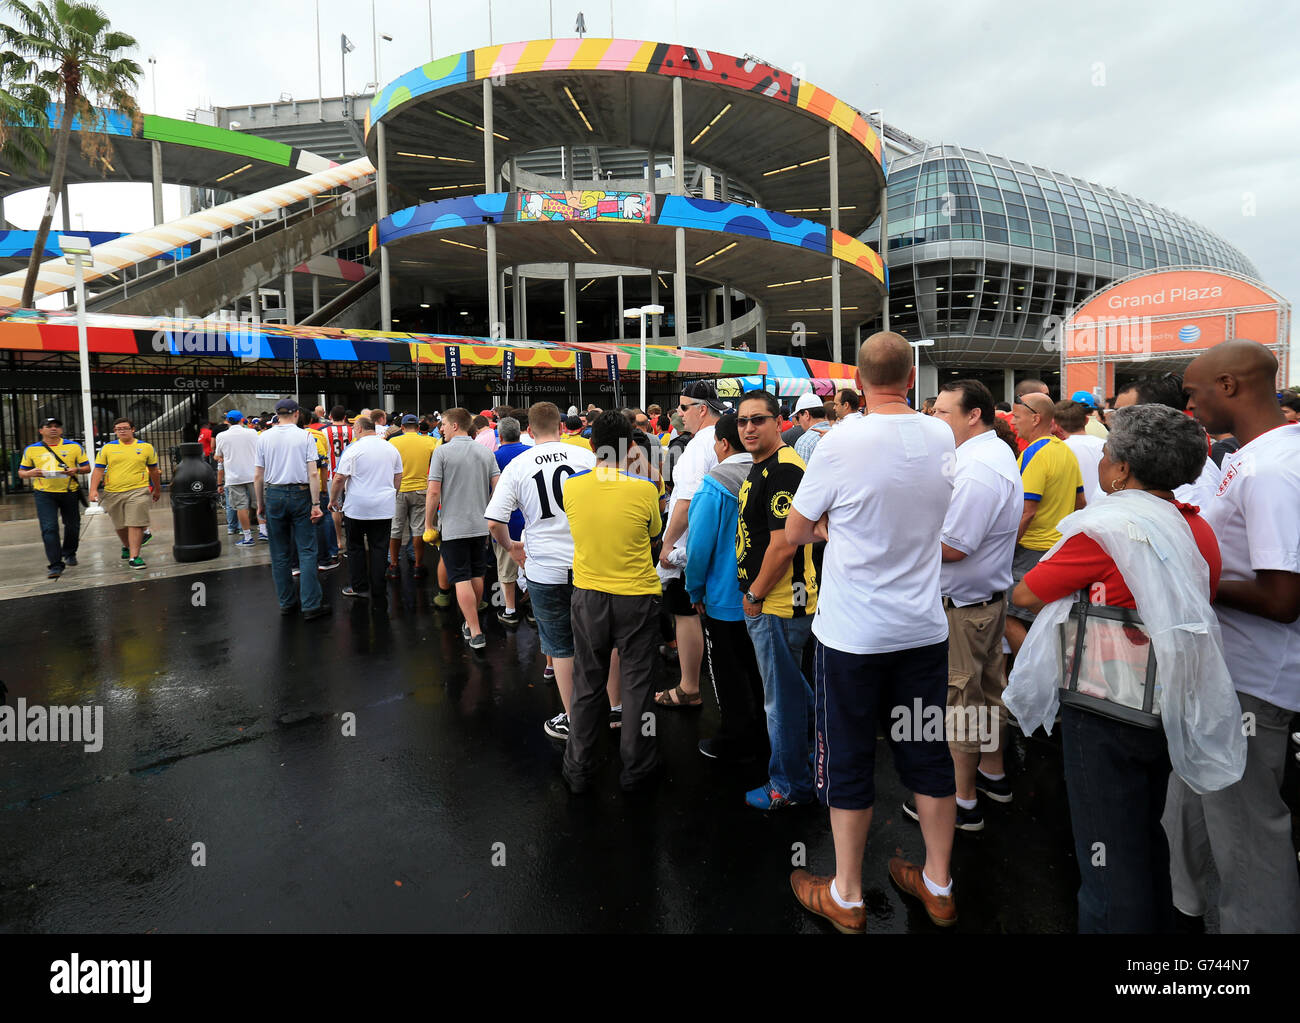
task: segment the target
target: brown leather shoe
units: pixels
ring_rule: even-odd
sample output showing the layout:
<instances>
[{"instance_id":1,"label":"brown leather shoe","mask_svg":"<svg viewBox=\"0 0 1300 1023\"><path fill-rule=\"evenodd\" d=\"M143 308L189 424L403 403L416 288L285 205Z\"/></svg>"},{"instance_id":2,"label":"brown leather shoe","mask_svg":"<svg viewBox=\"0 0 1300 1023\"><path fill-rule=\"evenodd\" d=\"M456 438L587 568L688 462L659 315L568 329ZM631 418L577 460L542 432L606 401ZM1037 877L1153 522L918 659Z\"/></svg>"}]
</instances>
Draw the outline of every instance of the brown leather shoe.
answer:
<instances>
[{"instance_id":1,"label":"brown leather shoe","mask_svg":"<svg viewBox=\"0 0 1300 1023\"><path fill-rule=\"evenodd\" d=\"M890 858L888 866L891 879L902 893L913 896L921 901L930 919L936 926L943 927L951 926L957 922L957 913L953 896L936 896L929 891L922 876L922 868L899 857Z\"/></svg>"},{"instance_id":2,"label":"brown leather shoe","mask_svg":"<svg viewBox=\"0 0 1300 1023\"><path fill-rule=\"evenodd\" d=\"M865 934L865 907L843 908L836 903L829 888L834 878L813 876L806 870L800 869L792 872L790 879L792 889L797 899L805 909L828 920L839 932L847 934Z\"/></svg>"}]
</instances>

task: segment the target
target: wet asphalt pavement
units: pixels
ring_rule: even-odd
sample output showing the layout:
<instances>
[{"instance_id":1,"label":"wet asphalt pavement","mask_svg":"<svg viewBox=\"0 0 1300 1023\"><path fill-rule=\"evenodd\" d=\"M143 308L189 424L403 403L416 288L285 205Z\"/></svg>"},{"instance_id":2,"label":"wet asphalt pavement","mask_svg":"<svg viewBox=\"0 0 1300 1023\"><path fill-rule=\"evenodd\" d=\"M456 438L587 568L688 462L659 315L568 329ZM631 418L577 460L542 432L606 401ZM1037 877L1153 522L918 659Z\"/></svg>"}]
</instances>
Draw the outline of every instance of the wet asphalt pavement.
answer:
<instances>
[{"instance_id":1,"label":"wet asphalt pavement","mask_svg":"<svg viewBox=\"0 0 1300 1023\"><path fill-rule=\"evenodd\" d=\"M0 744L0 826L6 853L0 880L0 930L13 932L294 931L687 932L788 933L830 930L795 904L787 880L801 842L813 873L830 873L834 858L826 812L816 807L766 815L743 806L743 792L765 778L703 759L695 744L716 729L716 710L662 712L657 723L667 778L650 796L626 797L618 788L616 733L612 731L595 796L571 797L559 776L561 748L542 732L542 721L560 709L555 686L544 683L536 629L526 623L512 632L487 616L488 650L472 654L459 637L459 614L435 609L429 582L393 584L386 616L339 595L344 571L323 576L332 617L311 623L279 616L266 566L102 587L0 604L8 702L104 707L103 750L47 742ZM1074 931L1076 876L1058 746L1015 736L1013 805L985 804L986 831L957 834L954 860L960 930L977 933ZM922 911L892 890L885 867L890 855L923 856L919 828L900 811L904 793L883 743L877 759L878 801L865 866L869 932L932 931ZM676 682L676 668L662 663L662 689ZM206 606L196 606L195 583L206 586Z\"/></svg>"}]
</instances>

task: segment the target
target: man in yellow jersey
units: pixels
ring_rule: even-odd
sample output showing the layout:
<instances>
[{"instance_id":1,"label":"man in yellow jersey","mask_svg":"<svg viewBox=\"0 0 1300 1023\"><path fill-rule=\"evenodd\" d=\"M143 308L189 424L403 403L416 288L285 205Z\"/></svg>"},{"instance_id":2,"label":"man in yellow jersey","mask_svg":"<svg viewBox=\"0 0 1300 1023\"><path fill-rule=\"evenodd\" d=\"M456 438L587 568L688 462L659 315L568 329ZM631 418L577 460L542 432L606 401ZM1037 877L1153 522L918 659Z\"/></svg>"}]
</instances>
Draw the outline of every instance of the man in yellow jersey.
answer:
<instances>
[{"instance_id":1,"label":"man in yellow jersey","mask_svg":"<svg viewBox=\"0 0 1300 1023\"><path fill-rule=\"evenodd\" d=\"M401 434L392 438L390 442L399 452L403 467L401 486L396 498L396 511L392 522L387 578L391 580L400 578L400 550L410 537L414 539L414 578L424 579L429 572L424 565L424 541L426 492L429 464L433 453L440 441L419 432L419 418L412 414L406 414L401 421Z\"/></svg>"},{"instance_id":2,"label":"man in yellow jersey","mask_svg":"<svg viewBox=\"0 0 1300 1023\"><path fill-rule=\"evenodd\" d=\"M81 444L63 439L61 421L56 418L46 418L39 427L40 440L25 449L20 465L19 478L33 480L35 502L42 538L48 561L47 578L58 579L66 566L75 566L80 532L80 508L78 475L91 472L89 463ZM65 525L62 545L59 538L59 516Z\"/></svg>"},{"instance_id":3,"label":"man in yellow jersey","mask_svg":"<svg viewBox=\"0 0 1300 1023\"><path fill-rule=\"evenodd\" d=\"M597 459L594 469L570 475L563 483L563 505L574 543L572 615L574 642L574 677L563 773L572 793L586 792L591 786L598 736L606 730L608 709L605 693L612 651L618 649L622 671L624 726L621 730L622 773L619 780L625 792L638 790L652 783L659 767L656 738L641 725L653 701L652 670L657 639L661 586L651 555L651 541L662 529L657 487L650 481L626 472L632 441L632 426L620 412L608 411L596 419L591 436Z\"/></svg>"},{"instance_id":4,"label":"man in yellow jersey","mask_svg":"<svg viewBox=\"0 0 1300 1023\"><path fill-rule=\"evenodd\" d=\"M1075 453L1052 433L1054 422L1054 404L1048 395L1034 392L1019 397L1012 409L1017 434L1026 445L1018 460L1024 491L1024 502L1013 560L1013 587L1062 537L1057 527L1061 519L1086 504L1081 472ZM1012 605L1008 607L1006 638L1013 654L1018 652L1034 619L1034 612Z\"/></svg>"},{"instance_id":5,"label":"man in yellow jersey","mask_svg":"<svg viewBox=\"0 0 1300 1023\"><path fill-rule=\"evenodd\" d=\"M814 714L813 692L801 669L802 653L810 637L818 590L811 543L795 546L785 539L785 525L806 466L794 449L782 441L777 398L765 390L753 390L741 397L737 422L741 442L754 460L740 491L736 543L738 584L743 593L742 610L762 678L771 751L768 783L745 794L747 806L770 810L811 803L814 798L810 739Z\"/></svg>"},{"instance_id":6,"label":"man in yellow jersey","mask_svg":"<svg viewBox=\"0 0 1300 1023\"><path fill-rule=\"evenodd\" d=\"M561 442L582 448L591 451L591 443L582 434L584 427L583 421L580 417L573 415L566 418L563 422L564 429L561 438Z\"/></svg>"},{"instance_id":7,"label":"man in yellow jersey","mask_svg":"<svg viewBox=\"0 0 1300 1023\"><path fill-rule=\"evenodd\" d=\"M136 440L131 420L124 417L115 420L113 427L117 442L104 445L98 454L89 487L89 500L100 501L99 491L102 484L105 491L101 502L122 542L122 556L132 569L142 570L147 566L139 553L144 535L149 525L150 503L159 501L161 493L161 477L156 454L152 445Z\"/></svg>"}]
</instances>

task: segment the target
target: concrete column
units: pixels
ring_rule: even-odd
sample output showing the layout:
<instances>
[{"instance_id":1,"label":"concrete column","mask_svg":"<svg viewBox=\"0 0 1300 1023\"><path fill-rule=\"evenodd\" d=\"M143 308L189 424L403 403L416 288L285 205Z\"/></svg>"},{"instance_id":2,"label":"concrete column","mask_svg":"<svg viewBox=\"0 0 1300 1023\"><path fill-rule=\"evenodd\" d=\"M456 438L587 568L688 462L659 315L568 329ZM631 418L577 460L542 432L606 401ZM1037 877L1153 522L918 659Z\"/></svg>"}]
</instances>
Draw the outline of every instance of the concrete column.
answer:
<instances>
[{"instance_id":1,"label":"concrete column","mask_svg":"<svg viewBox=\"0 0 1300 1023\"><path fill-rule=\"evenodd\" d=\"M938 394L938 367L932 363L928 364L922 360L918 381L918 401L923 401L927 398ZM926 357L923 352L922 359Z\"/></svg>"},{"instance_id":2,"label":"concrete column","mask_svg":"<svg viewBox=\"0 0 1300 1023\"><path fill-rule=\"evenodd\" d=\"M319 311L321 304L321 292L320 277L313 275L311 279L312 293L312 310L313 314Z\"/></svg>"},{"instance_id":3,"label":"concrete column","mask_svg":"<svg viewBox=\"0 0 1300 1023\"><path fill-rule=\"evenodd\" d=\"M151 142L152 188L154 225L163 223L162 170L162 158L161 143L155 140Z\"/></svg>"},{"instance_id":4,"label":"concrete column","mask_svg":"<svg viewBox=\"0 0 1300 1023\"><path fill-rule=\"evenodd\" d=\"M621 342L626 339L626 322L623 314L625 309L624 300L624 286L623 277L620 273L617 278L617 300L616 316L618 327L618 338Z\"/></svg>"},{"instance_id":5,"label":"concrete column","mask_svg":"<svg viewBox=\"0 0 1300 1023\"><path fill-rule=\"evenodd\" d=\"M494 153L494 135L492 81L490 77L483 80L483 95L484 177L486 191L499 191L499 178L496 172Z\"/></svg>"},{"instance_id":6,"label":"concrete column","mask_svg":"<svg viewBox=\"0 0 1300 1023\"><path fill-rule=\"evenodd\" d=\"M285 321L286 325L294 325L296 322L295 314L294 287L293 272L284 274L284 303L286 320Z\"/></svg>"},{"instance_id":7,"label":"concrete column","mask_svg":"<svg viewBox=\"0 0 1300 1023\"><path fill-rule=\"evenodd\" d=\"M518 177L518 163L515 157L509 158L509 186L510 190L519 190Z\"/></svg>"},{"instance_id":8,"label":"concrete column","mask_svg":"<svg viewBox=\"0 0 1300 1023\"><path fill-rule=\"evenodd\" d=\"M701 315L702 327L706 329L714 325L713 295L712 289L706 289L701 296Z\"/></svg>"},{"instance_id":9,"label":"concrete column","mask_svg":"<svg viewBox=\"0 0 1300 1023\"><path fill-rule=\"evenodd\" d=\"M766 353L768 349L767 346L767 321L765 308L760 303L758 321L756 327L756 351L759 353Z\"/></svg>"},{"instance_id":10,"label":"concrete column","mask_svg":"<svg viewBox=\"0 0 1300 1023\"><path fill-rule=\"evenodd\" d=\"M1003 400L1009 403L1015 404L1015 373L1014 369L1008 368L1003 368L1003 389L1004 393Z\"/></svg>"},{"instance_id":11,"label":"concrete column","mask_svg":"<svg viewBox=\"0 0 1300 1023\"><path fill-rule=\"evenodd\" d=\"M565 342L572 343L576 341L577 311L576 280L576 269L574 263L568 263L565 287Z\"/></svg>"},{"instance_id":12,"label":"concrete column","mask_svg":"<svg viewBox=\"0 0 1300 1023\"><path fill-rule=\"evenodd\" d=\"M527 307L526 284L527 278L521 275L518 279L516 285L519 292L520 325L520 337L524 339L528 339Z\"/></svg>"},{"instance_id":13,"label":"concrete column","mask_svg":"<svg viewBox=\"0 0 1300 1023\"><path fill-rule=\"evenodd\" d=\"M657 270L651 267L650 272L650 304L659 304L659 284ZM654 316L651 322L651 336L654 340L658 340L660 336L660 321L663 316Z\"/></svg>"},{"instance_id":14,"label":"concrete column","mask_svg":"<svg viewBox=\"0 0 1300 1023\"><path fill-rule=\"evenodd\" d=\"M833 319L832 340L832 361L842 363L842 324L841 273L840 260L832 256L831 279L831 294ZM838 131L832 123L828 129L829 161L829 187L830 225L833 231L840 229L839 204Z\"/></svg>"},{"instance_id":15,"label":"concrete column","mask_svg":"<svg viewBox=\"0 0 1300 1023\"><path fill-rule=\"evenodd\" d=\"M63 233L71 233L70 218L70 207L69 188L66 183L62 189L60 194L62 213L62 217Z\"/></svg>"},{"instance_id":16,"label":"concrete column","mask_svg":"<svg viewBox=\"0 0 1300 1023\"><path fill-rule=\"evenodd\" d=\"M685 191L684 118L682 79L674 76L672 83L674 162L674 184L673 195L683 195Z\"/></svg>"},{"instance_id":17,"label":"concrete column","mask_svg":"<svg viewBox=\"0 0 1300 1023\"><path fill-rule=\"evenodd\" d=\"M386 148L386 125L381 121L376 125L378 162L377 173L377 213L380 222L389 215L388 186ZM380 283L381 331L392 331L392 321L391 270L387 246L380 244Z\"/></svg>"},{"instance_id":18,"label":"concrete column","mask_svg":"<svg viewBox=\"0 0 1300 1023\"><path fill-rule=\"evenodd\" d=\"M729 176L724 171L720 176L720 183L721 193L718 197L721 201L730 202L728 194L729 188Z\"/></svg>"},{"instance_id":19,"label":"concrete column","mask_svg":"<svg viewBox=\"0 0 1300 1023\"><path fill-rule=\"evenodd\" d=\"M729 351L733 349L733 333L731 303L731 290L729 286L724 285L722 292L722 313L724 329L724 348Z\"/></svg>"},{"instance_id":20,"label":"concrete column","mask_svg":"<svg viewBox=\"0 0 1300 1023\"><path fill-rule=\"evenodd\" d=\"M255 287L250 296L250 311L254 322L260 322L262 314L259 290Z\"/></svg>"},{"instance_id":21,"label":"concrete column","mask_svg":"<svg viewBox=\"0 0 1300 1023\"><path fill-rule=\"evenodd\" d=\"M653 150L647 150L646 192L653 193L655 190L655 154Z\"/></svg>"},{"instance_id":22,"label":"concrete column","mask_svg":"<svg viewBox=\"0 0 1300 1023\"><path fill-rule=\"evenodd\" d=\"M574 154L573 146L563 146L564 184L566 190L572 190L575 177L573 163L574 159L573 152Z\"/></svg>"},{"instance_id":23,"label":"concrete column","mask_svg":"<svg viewBox=\"0 0 1300 1023\"><path fill-rule=\"evenodd\" d=\"M497 336L496 327L499 321L497 260L496 237L496 226L489 223L486 227L487 270L487 286L489 310L488 326L489 330L489 336Z\"/></svg>"},{"instance_id":24,"label":"concrete column","mask_svg":"<svg viewBox=\"0 0 1300 1023\"><path fill-rule=\"evenodd\" d=\"M522 286L517 264L511 268L512 290L511 302L512 306L512 324L513 332L511 336L517 339L522 339L526 337L521 328L521 298Z\"/></svg>"},{"instance_id":25,"label":"concrete column","mask_svg":"<svg viewBox=\"0 0 1300 1023\"><path fill-rule=\"evenodd\" d=\"M676 345L684 348L687 334L686 261L686 249L684 228L678 226L675 230L675 245L674 300L673 305L676 328ZM680 83L680 79L674 79L674 83Z\"/></svg>"}]
</instances>

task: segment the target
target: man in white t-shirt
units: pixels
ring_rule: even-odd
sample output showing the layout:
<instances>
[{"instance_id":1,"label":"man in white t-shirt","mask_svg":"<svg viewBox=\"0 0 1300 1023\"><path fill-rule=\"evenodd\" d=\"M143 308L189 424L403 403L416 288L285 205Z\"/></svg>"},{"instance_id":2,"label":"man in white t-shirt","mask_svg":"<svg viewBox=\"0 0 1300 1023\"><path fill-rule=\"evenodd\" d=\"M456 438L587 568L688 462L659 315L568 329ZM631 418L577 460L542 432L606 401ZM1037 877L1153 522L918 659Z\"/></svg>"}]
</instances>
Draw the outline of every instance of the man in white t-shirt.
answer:
<instances>
[{"instance_id":1,"label":"man in white t-shirt","mask_svg":"<svg viewBox=\"0 0 1300 1023\"><path fill-rule=\"evenodd\" d=\"M1139 404L1163 404L1181 412L1188 411L1183 380L1175 374L1167 373L1158 376L1141 377L1118 391L1115 401L1115 408L1120 409ZM1174 495L1177 501L1199 507L1203 512L1218 490L1221 480L1221 469L1211 458L1207 458L1198 479L1175 488Z\"/></svg>"},{"instance_id":2,"label":"man in white t-shirt","mask_svg":"<svg viewBox=\"0 0 1300 1023\"><path fill-rule=\"evenodd\" d=\"M1006 684L1002 647L1016 538L1024 500L1024 489L1013 447L997 435L994 397L980 381L966 379L942 384L932 415L951 426L957 446L952 497L941 533L941 592L949 629L948 709L947 736L956 775L957 829L971 831L983 830L984 818L978 804L977 790L998 803L1010 803L1014 797L1003 767L1002 740L1007 719L1001 696ZM915 819L915 807L905 803L905 811Z\"/></svg>"},{"instance_id":3,"label":"man in white t-shirt","mask_svg":"<svg viewBox=\"0 0 1300 1023\"><path fill-rule=\"evenodd\" d=\"M1192 361L1183 380L1190 410L1210 434L1231 433L1242 447L1224 458L1222 480L1214 497L1200 508L1219 541L1223 567L1214 605L1222 631L1224 657L1240 700L1247 743L1247 767L1241 780L1224 790L1198 795L1172 774L1163 823L1169 836L1174 904L1181 913L1198 918L1207 910L1205 882L1211 856L1220 878L1219 909L1221 932L1295 933L1300 930L1300 894L1290 812L1281 794L1290 719L1300 708L1300 425L1287 425L1275 395L1278 361L1265 347L1253 341L1230 340Z\"/></svg>"},{"instance_id":4,"label":"man in white t-shirt","mask_svg":"<svg viewBox=\"0 0 1300 1023\"><path fill-rule=\"evenodd\" d=\"M554 738L566 739L573 682L574 643L571 618L573 542L563 503L563 484L570 475L592 469L597 461L590 449L561 442L559 408L551 402L537 402L528 409L529 430L536 444L529 450L516 455L502 471L484 514L491 534L523 570L543 652L552 659L563 711L547 721L543 729ZM518 509L524 517L522 541L511 541L508 524L512 513Z\"/></svg>"},{"instance_id":5,"label":"man in white t-shirt","mask_svg":"<svg viewBox=\"0 0 1300 1023\"><path fill-rule=\"evenodd\" d=\"M1075 454L1083 481L1083 491L1086 501L1089 505L1104 496L1098 481L1098 467L1105 444L1105 439L1086 433L1089 417L1089 408L1078 402L1069 400L1058 402L1054 408L1054 423L1053 432Z\"/></svg>"},{"instance_id":6,"label":"man in white t-shirt","mask_svg":"<svg viewBox=\"0 0 1300 1023\"><path fill-rule=\"evenodd\" d=\"M345 450L336 467L330 487L330 509L343 511L348 548L350 584L341 591L346 596L372 599L372 609L381 610L386 606L385 572L387 565L389 537L404 469L400 452L396 447L377 435L373 422L367 417L359 417L354 426L354 440ZM346 498L341 499L346 487Z\"/></svg>"},{"instance_id":7,"label":"man in white t-shirt","mask_svg":"<svg viewBox=\"0 0 1300 1023\"><path fill-rule=\"evenodd\" d=\"M826 537L825 574L814 624L816 696L815 788L829 814L837 852L835 877L814 877L805 870L794 871L790 881L800 903L847 933L863 932L862 861L874 804L874 764L878 705L891 707L891 722L878 725L888 735L900 779L913 792L927 852L922 867L895 856L889 863L890 877L903 893L920 899L932 921L946 927L957 920L949 868L956 816L954 768L942 728L926 727L926 719L944 721L948 687L948 625L941 602L939 538L952 494L956 452L953 432L943 421L915 413L905 397L915 378L910 345L896 333L877 333L861 346L857 374L869 414L833 430L822 439L796 493L786 526L786 541L795 545Z\"/></svg>"},{"instance_id":8,"label":"man in white t-shirt","mask_svg":"<svg viewBox=\"0 0 1300 1023\"><path fill-rule=\"evenodd\" d=\"M714 384L705 380L689 381L682 389L679 407L686 428L693 436L672 469L673 488L668 509L658 574L664 583L664 607L673 615L681 677L677 687L663 691L656 698L656 705L672 708L701 707L700 676L704 652L704 638L702 624L686 591L683 575L690 503L704 478L718 464L714 444L714 425L726 407L718 398Z\"/></svg>"},{"instance_id":9,"label":"man in white t-shirt","mask_svg":"<svg viewBox=\"0 0 1300 1023\"><path fill-rule=\"evenodd\" d=\"M226 414L228 428L216 437L214 453L217 466L218 494L223 492L227 506L236 512L243 537L234 545L240 547L256 547L251 530L251 511L256 503L254 483L257 448L257 433L243 425L243 414L235 409Z\"/></svg>"}]
</instances>

